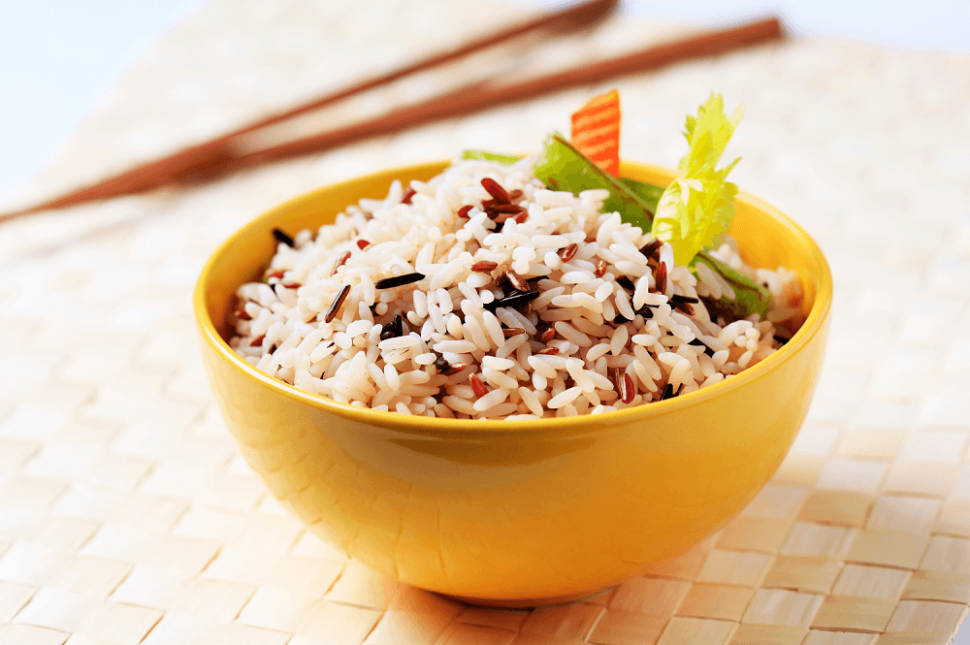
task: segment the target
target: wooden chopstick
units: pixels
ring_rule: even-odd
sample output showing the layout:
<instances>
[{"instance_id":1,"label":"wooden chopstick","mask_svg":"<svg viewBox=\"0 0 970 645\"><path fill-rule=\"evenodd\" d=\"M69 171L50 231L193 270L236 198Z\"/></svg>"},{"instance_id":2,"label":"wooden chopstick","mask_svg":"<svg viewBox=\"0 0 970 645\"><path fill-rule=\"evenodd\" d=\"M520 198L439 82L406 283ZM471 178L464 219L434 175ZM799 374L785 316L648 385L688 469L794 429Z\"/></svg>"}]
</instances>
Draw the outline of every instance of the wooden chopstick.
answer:
<instances>
[{"instance_id":1,"label":"wooden chopstick","mask_svg":"<svg viewBox=\"0 0 970 645\"><path fill-rule=\"evenodd\" d=\"M434 54L386 73L359 82L286 110L261 119L207 141L144 164L102 181L28 208L0 215L0 222L37 211L70 206L93 200L141 192L181 181L195 170L215 167L220 163L234 158L233 143L238 137L315 110L387 84L413 74L459 60L475 53L540 30L554 30L559 34L593 25L613 11L619 0L584 0L575 5L525 21L472 40L453 49Z\"/></svg>"},{"instance_id":2,"label":"wooden chopstick","mask_svg":"<svg viewBox=\"0 0 970 645\"><path fill-rule=\"evenodd\" d=\"M451 92L354 124L250 152L234 150L230 140L221 146L217 155L191 157L192 163L167 172L156 168L156 181L132 191L126 178L143 167L93 186L37 206L0 216L0 222L36 211L76 204L85 201L141 191L171 183L212 179L223 174L312 153L317 153L369 137L390 134L438 120L472 113L579 85L596 83L621 75L651 70L688 59L718 55L735 49L784 38L781 22L774 16L735 27L701 33L647 48L637 52L520 82L497 86L481 83Z\"/></svg>"},{"instance_id":3,"label":"wooden chopstick","mask_svg":"<svg viewBox=\"0 0 970 645\"><path fill-rule=\"evenodd\" d=\"M355 124L250 152L242 152L229 159L222 160L208 168L200 168L189 178L195 180L208 179L220 174L326 150L373 136L390 134L445 118L468 114L580 85L591 84L622 75L650 70L688 59L711 56L739 48L782 38L784 34L779 18L771 17L731 28L702 33L679 40L650 47L634 53L512 84L494 87L487 83L480 83L431 98Z\"/></svg>"}]
</instances>

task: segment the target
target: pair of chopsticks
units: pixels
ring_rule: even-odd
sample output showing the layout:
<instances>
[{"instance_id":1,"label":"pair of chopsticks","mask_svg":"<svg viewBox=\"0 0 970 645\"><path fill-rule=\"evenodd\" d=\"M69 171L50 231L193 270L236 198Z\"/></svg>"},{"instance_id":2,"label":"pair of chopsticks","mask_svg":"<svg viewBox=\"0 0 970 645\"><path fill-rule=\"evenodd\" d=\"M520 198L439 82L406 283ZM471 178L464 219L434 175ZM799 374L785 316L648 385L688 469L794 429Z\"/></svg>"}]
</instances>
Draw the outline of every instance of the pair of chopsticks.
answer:
<instances>
[{"instance_id":1,"label":"pair of chopsticks","mask_svg":"<svg viewBox=\"0 0 970 645\"><path fill-rule=\"evenodd\" d=\"M40 211L77 205L94 200L139 193L168 185L210 180L225 174L299 156L321 152L370 137L390 134L445 118L461 116L580 85L597 83L613 77L651 70L688 59L713 56L736 49L782 38L784 34L779 19L772 17L729 28L705 32L674 41L657 45L629 54L518 82L498 85L488 82L473 84L378 116L320 133L253 150L238 144L243 136L428 69L452 62L472 54L530 33L551 31L558 35L570 30L587 29L613 12L618 0L588 0L572 7L539 17L471 41L452 50L431 56L255 122L211 140L144 164L102 181L30 207L0 215L0 222Z\"/></svg>"}]
</instances>

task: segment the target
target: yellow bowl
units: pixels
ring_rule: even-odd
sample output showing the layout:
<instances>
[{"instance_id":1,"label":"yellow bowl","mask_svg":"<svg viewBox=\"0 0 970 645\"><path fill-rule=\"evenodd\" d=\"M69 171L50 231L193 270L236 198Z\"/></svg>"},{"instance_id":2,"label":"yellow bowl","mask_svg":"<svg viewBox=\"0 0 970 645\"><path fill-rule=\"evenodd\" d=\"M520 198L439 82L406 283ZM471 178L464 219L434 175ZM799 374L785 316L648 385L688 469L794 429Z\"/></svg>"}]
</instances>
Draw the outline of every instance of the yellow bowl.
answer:
<instances>
[{"instance_id":1,"label":"yellow bowl","mask_svg":"<svg viewBox=\"0 0 970 645\"><path fill-rule=\"evenodd\" d=\"M832 295L831 274L821 251L803 230L768 204L741 194L732 231L747 261L761 267L787 266L798 274L804 290L807 321L786 346L756 366L713 386L662 402L599 415L513 422L431 419L351 407L295 389L254 369L234 353L225 341L237 286L260 277L276 246L270 230L316 228L362 197L382 197L392 180L429 179L447 164L436 163L383 172L318 190L267 212L240 230L213 253L196 285L194 304L206 370L224 417L246 460L282 504L320 538L391 577L416 586L484 604L523 606L574 599L643 573L652 563L678 555L716 530L746 504L776 471L804 420L822 362ZM662 168L624 163L623 176L664 186L675 174Z\"/></svg>"}]
</instances>

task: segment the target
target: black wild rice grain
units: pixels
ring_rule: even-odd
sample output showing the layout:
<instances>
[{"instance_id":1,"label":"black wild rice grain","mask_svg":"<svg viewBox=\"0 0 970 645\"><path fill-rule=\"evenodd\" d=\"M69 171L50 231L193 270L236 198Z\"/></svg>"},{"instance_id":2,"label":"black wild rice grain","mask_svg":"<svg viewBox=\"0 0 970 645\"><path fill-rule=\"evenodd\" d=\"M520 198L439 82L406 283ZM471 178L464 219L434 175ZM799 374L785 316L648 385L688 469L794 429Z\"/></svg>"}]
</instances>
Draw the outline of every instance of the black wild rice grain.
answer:
<instances>
[{"instance_id":1,"label":"black wild rice grain","mask_svg":"<svg viewBox=\"0 0 970 645\"><path fill-rule=\"evenodd\" d=\"M695 312L693 307L689 304L677 301L671 301L671 304L674 309L680 311L685 314L689 316L693 316Z\"/></svg>"},{"instance_id":2,"label":"black wild rice grain","mask_svg":"<svg viewBox=\"0 0 970 645\"><path fill-rule=\"evenodd\" d=\"M380 334L380 340L386 340L403 335L403 323L402 318L399 313L394 319L385 325Z\"/></svg>"},{"instance_id":3,"label":"black wild rice grain","mask_svg":"<svg viewBox=\"0 0 970 645\"><path fill-rule=\"evenodd\" d=\"M616 279L616 281L619 285L630 291L635 291L636 287L635 283L627 276L621 276Z\"/></svg>"},{"instance_id":4,"label":"black wild rice grain","mask_svg":"<svg viewBox=\"0 0 970 645\"><path fill-rule=\"evenodd\" d=\"M682 303L687 304L691 304L698 303L699 299L695 297L690 297L679 294L675 294L671 296L670 300L674 302Z\"/></svg>"},{"instance_id":5,"label":"black wild rice grain","mask_svg":"<svg viewBox=\"0 0 970 645\"><path fill-rule=\"evenodd\" d=\"M694 338L693 340L689 341L688 345L703 347L704 349L704 353L708 356L713 357L715 351L698 338Z\"/></svg>"},{"instance_id":6,"label":"black wild rice grain","mask_svg":"<svg viewBox=\"0 0 970 645\"><path fill-rule=\"evenodd\" d=\"M789 338L785 338L777 335L774 335L773 337L775 341L782 345L784 345L791 340Z\"/></svg>"},{"instance_id":7,"label":"black wild rice grain","mask_svg":"<svg viewBox=\"0 0 970 645\"><path fill-rule=\"evenodd\" d=\"M640 253L646 258L649 259L653 258L662 245L664 243L660 240L655 238L640 249Z\"/></svg>"},{"instance_id":8,"label":"black wild rice grain","mask_svg":"<svg viewBox=\"0 0 970 645\"><path fill-rule=\"evenodd\" d=\"M539 297L540 292L536 291L528 291L524 292L516 291L505 297L484 305L485 308L494 313L497 308L502 307L507 307L516 308L524 306L533 300Z\"/></svg>"},{"instance_id":9,"label":"black wild rice grain","mask_svg":"<svg viewBox=\"0 0 970 645\"><path fill-rule=\"evenodd\" d=\"M329 323L333 321L347 296L350 290L350 284L344 284L326 313L324 318L324 322Z\"/></svg>"},{"instance_id":10,"label":"black wild rice grain","mask_svg":"<svg viewBox=\"0 0 970 645\"><path fill-rule=\"evenodd\" d=\"M672 385L669 383L665 385L665 386L662 392L661 396L659 400L662 401L671 398L675 396L673 390Z\"/></svg>"},{"instance_id":11,"label":"black wild rice grain","mask_svg":"<svg viewBox=\"0 0 970 645\"><path fill-rule=\"evenodd\" d=\"M422 280L427 276L417 272L381 279L375 283L375 288L380 289L386 289L406 285Z\"/></svg>"},{"instance_id":12,"label":"black wild rice grain","mask_svg":"<svg viewBox=\"0 0 970 645\"><path fill-rule=\"evenodd\" d=\"M438 357L434 362L434 365L438 373L443 373L451 368L451 364L447 360L442 357Z\"/></svg>"},{"instance_id":13,"label":"black wild rice grain","mask_svg":"<svg viewBox=\"0 0 970 645\"><path fill-rule=\"evenodd\" d=\"M277 241L286 245L290 247L294 247L294 239L282 230L278 228L274 228L272 231L273 236Z\"/></svg>"}]
</instances>

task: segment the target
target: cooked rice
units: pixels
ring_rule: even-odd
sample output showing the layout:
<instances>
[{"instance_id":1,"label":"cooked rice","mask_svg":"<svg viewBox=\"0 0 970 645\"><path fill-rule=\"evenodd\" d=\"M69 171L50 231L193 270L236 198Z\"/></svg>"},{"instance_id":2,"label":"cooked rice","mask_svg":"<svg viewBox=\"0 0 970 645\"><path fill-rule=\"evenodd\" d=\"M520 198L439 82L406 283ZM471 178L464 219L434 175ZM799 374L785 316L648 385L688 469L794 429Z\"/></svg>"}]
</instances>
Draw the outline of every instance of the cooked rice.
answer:
<instances>
[{"instance_id":1,"label":"cooked rice","mask_svg":"<svg viewBox=\"0 0 970 645\"><path fill-rule=\"evenodd\" d=\"M279 242L263 282L241 285L232 347L254 367L306 391L349 404L416 415L482 419L559 417L622 409L697 390L754 365L773 353L800 323L801 288L793 271L753 269L745 265L729 237L714 255L768 287L774 296L767 320L712 321L701 298L734 294L730 286L700 262L695 275L685 267L675 267L668 243L647 257L639 250L652 240L650 234L622 222L617 213L600 213L606 190L588 190L579 195L546 189L532 174L533 157L508 166L486 161L458 161L430 182L411 181L410 198L396 181L384 200L364 199L336 217L336 222ZM506 213L496 213L489 178L514 197ZM663 291L657 292L658 262L666 263ZM517 295L510 282L536 292ZM616 281L624 276L632 282L632 291Z\"/></svg>"}]
</instances>

